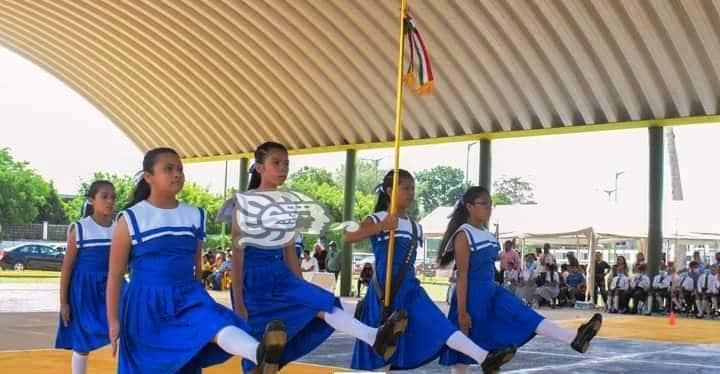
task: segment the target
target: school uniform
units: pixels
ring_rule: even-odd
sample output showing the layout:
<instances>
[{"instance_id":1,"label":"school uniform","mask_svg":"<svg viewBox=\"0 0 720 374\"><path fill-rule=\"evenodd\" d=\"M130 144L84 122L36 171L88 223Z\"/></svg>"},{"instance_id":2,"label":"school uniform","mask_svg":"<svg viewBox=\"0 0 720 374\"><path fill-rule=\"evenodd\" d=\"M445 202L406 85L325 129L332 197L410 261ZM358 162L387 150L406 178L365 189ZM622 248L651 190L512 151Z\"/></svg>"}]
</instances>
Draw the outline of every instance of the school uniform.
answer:
<instances>
[{"instance_id":1,"label":"school uniform","mask_svg":"<svg viewBox=\"0 0 720 374\"><path fill-rule=\"evenodd\" d=\"M645 314L648 315L653 312L653 306L654 302L657 302L657 307L661 310L667 310L668 306L666 303L670 296L670 288L672 277L662 273L655 276L652 281L652 286L650 290L650 293L647 298L647 303L648 307Z\"/></svg>"},{"instance_id":2,"label":"school uniform","mask_svg":"<svg viewBox=\"0 0 720 374\"><path fill-rule=\"evenodd\" d=\"M633 305L631 313L643 313L645 308L645 302L647 298L651 284L649 277L643 273L639 273L633 277L631 286L630 297L633 301Z\"/></svg>"},{"instance_id":3,"label":"school uniform","mask_svg":"<svg viewBox=\"0 0 720 374\"><path fill-rule=\"evenodd\" d=\"M70 319L66 328L60 316L56 335L55 348L69 349L78 352L89 352L109 344L106 304L106 290L109 262L110 245L115 222L109 227L100 226L90 215L74 223L69 227L68 232L74 228L74 233L77 249L77 253L68 288L68 304L70 308Z\"/></svg>"},{"instance_id":4,"label":"school uniform","mask_svg":"<svg viewBox=\"0 0 720 374\"><path fill-rule=\"evenodd\" d=\"M624 274L620 273L615 276L610 283L610 290L611 296L609 306L611 312L620 312L625 311L627 304L627 300L630 284L628 277Z\"/></svg>"},{"instance_id":5,"label":"school uniform","mask_svg":"<svg viewBox=\"0 0 720 374\"><path fill-rule=\"evenodd\" d=\"M509 346L520 347L534 337L537 327L544 318L503 287L494 282L494 266L500 247L494 235L486 230L480 229L468 224L463 224L451 237L446 251L453 251L452 247L456 235L466 235L469 245L470 253L468 275L468 286L466 299L467 311L471 315L472 325L467 336L482 349L490 351ZM477 364L470 357L449 348L445 348L440 359L440 365L451 366L457 364ZM457 294L453 294L448 317L454 324L459 325L458 317Z\"/></svg>"},{"instance_id":6,"label":"school uniform","mask_svg":"<svg viewBox=\"0 0 720 374\"><path fill-rule=\"evenodd\" d=\"M121 213L127 223L132 242L128 260L130 280L121 299L119 317L120 326L118 372L122 374L127 373L199 373L201 368L224 362L232 356L211 341L220 330L231 325L249 332L249 326L231 310L214 301L202 284L194 278L195 257L199 242L205 239L206 212L200 208L181 203L176 208L166 209L155 207L145 199Z\"/></svg>"},{"instance_id":7,"label":"school uniform","mask_svg":"<svg viewBox=\"0 0 720 374\"><path fill-rule=\"evenodd\" d=\"M420 246L423 238L422 226L406 218L399 218L395 236L392 278L396 280L404 262L408 262L404 279L390 303L390 311L405 309L408 314L408 322L405 332L399 338L395 354L386 362L365 342L357 340L354 347L351 368L358 370L375 370L390 365L392 370L410 370L421 366L437 358L449 337L458 330L457 326L450 322L443 313L429 297L415 276L414 266L416 254L411 243L415 240L415 247ZM375 256L375 273L362 302L363 310L358 319L369 326L376 327L381 325L383 309L378 296L384 297L389 237L389 231L383 231L370 237L373 252ZM379 223L387 216L388 212L382 211L369 216L374 223Z\"/></svg>"}]
</instances>

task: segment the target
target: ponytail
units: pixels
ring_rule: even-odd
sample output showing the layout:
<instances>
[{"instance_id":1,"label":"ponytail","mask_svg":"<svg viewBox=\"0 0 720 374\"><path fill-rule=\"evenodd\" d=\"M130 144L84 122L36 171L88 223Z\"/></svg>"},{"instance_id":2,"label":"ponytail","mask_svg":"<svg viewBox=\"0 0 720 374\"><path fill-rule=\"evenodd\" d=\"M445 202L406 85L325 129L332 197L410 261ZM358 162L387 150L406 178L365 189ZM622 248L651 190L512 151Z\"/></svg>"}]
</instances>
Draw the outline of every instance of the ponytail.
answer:
<instances>
[{"instance_id":1,"label":"ponytail","mask_svg":"<svg viewBox=\"0 0 720 374\"><path fill-rule=\"evenodd\" d=\"M251 190L256 189L260 186L261 182L261 177L260 173L256 170L255 165L256 164L253 164L250 169L250 178L248 186L248 190Z\"/></svg>"},{"instance_id":2,"label":"ponytail","mask_svg":"<svg viewBox=\"0 0 720 374\"><path fill-rule=\"evenodd\" d=\"M155 166L156 160L159 155L168 153L180 157L174 149L165 147L152 149L145 154L143 161L143 170L136 175L137 180L135 188L132 193L132 197L129 202L125 205L124 209L127 209L146 199L150 196L151 189L149 184L145 181L144 176L145 172L152 174Z\"/></svg>"},{"instance_id":3,"label":"ponytail","mask_svg":"<svg viewBox=\"0 0 720 374\"><path fill-rule=\"evenodd\" d=\"M139 180L136 185L131 198L124 208L127 209L146 199L150 196L151 189L148 183L143 179L142 174Z\"/></svg>"},{"instance_id":4,"label":"ponytail","mask_svg":"<svg viewBox=\"0 0 720 374\"><path fill-rule=\"evenodd\" d=\"M453 211L450 217L450 221L441 241L437 256L437 262L441 268L450 264L454 259L454 250L449 250L450 242L459 228L468 221L469 216L466 204L472 204L476 199L484 194L490 195L488 191L485 187L479 186L475 186L469 188L464 194L456 203Z\"/></svg>"},{"instance_id":5,"label":"ponytail","mask_svg":"<svg viewBox=\"0 0 720 374\"><path fill-rule=\"evenodd\" d=\"M89 203L87 197L86 197L83 202L81 209L81 212L80 217L83 218L90 216L93 214L94 210L93 206Z\"/></svg>"},{"instance_id":6,"label":"ponytail","mask_svg":"<svg viewBox=\"0 0 720 374\"><path fill-rule=\"evenodd\" d=\"M282 144L275 142L266 142L257 147L254 153L255 162L250 169L250 180L248 186L248 190L251 190L259 188L262 180L261 175L256 169L256 165L264 163L271 150L279 150L287 153L288 151L286 147Z\"/></svg>"}]
</instances>

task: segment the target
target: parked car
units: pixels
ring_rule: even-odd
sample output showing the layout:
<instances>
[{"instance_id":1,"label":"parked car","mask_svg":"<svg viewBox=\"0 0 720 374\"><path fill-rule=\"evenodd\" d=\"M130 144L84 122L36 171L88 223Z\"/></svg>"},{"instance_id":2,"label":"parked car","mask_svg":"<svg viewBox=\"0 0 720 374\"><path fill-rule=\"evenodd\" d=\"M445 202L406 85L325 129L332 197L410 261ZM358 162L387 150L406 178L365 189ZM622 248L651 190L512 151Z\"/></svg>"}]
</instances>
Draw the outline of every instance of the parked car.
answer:
<instances>
[{"instance_id":1,"label":"parked car","mask_svg":"<svg viewBox=\"0 0 720 374\"><path fill-rule=\"evenodd\" d=\"M19 271L30 269L59 271L63 262L64 254L61 250L44 245L38 244L24 244L2 250L0 250L0 266L4 269L12 269Z\"/></svg>"}]
</instances>

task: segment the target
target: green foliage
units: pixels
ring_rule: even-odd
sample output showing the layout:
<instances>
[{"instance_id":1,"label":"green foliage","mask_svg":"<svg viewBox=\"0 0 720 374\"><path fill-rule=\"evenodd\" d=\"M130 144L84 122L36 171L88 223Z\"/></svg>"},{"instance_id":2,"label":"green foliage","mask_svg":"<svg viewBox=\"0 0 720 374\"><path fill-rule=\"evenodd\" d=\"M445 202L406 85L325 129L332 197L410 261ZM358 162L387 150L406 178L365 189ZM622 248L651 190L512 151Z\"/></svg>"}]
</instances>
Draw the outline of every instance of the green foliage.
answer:
<instances>
[{"instance_id":1,"label":"green foliage","mask_svg":"<svg viewBox=\"0 0 720 374\"><path fill-rule=\"evenodd\" d=\"M209 235L205 244L205 248L215 251L215 249L219 247L223 249L229 249L231 240L230 235Z\"/></svg>"},{"instance_id":2,"label":"green foliage","mask_svg":"<svg viewBox=\"0 0 720 374\"><path fill-rule=\"evenodd\" d=\"M498 200L493 202L497 205L504 205L501 203L514 204L535 204L533 188L532 184L526 181L521 177L504 177L495 181L493 184L494 199L496 196Z\"/></svg>"},{"instance_id":3,"label":"green foliage","mask_svg":"<svg viewBox=\"0 0 720 374\"><path fill-rule=\"evenodd\" d=\"M512 201L510 197L505 194L501 193L493 193L492 195L493 205L511 205Z\"/></svg>"},{"instance_id":4,"label":"green foliage","mask_svg":"<svg viewBox=\"0 0 720 374\"><path fill-rule=\"evenodd\" d=\"M40 222L46 221L52 224L64 224L68 223L64 209L64 204L51 181L50 186L50 191L46 200L42 207L40 209L39 214L35 221Z\"/></svg>"},{"instance_id":5,"label":"green foliage","mask_svg":"<svg viewBox=\"0 0 720 374\"><path fill-rule=\"evenodd\" d=\"M211 192L206 188L192 182L186 182L182 191L177 195L178 200L182 201L189 204L204 208L207 214L207 227L206 229L208 234L219 234L222 230L222 223L215 220L215 218L219 209L223 203L222 196ZM226 228L226 232L229 232L229 228Z\"/></svg>"},{"instance_id":6,"label":"green foliage","mask_svg":"<svg viewBox=\"0 0 720 374\"><path fill-rule=\"evenodd\" d=\"M356 191L362 192L366 194L374 194L374 189L377 184L381 183L383 178L388 171L380 168L379 170L377 160L366 160L362 159L357 163L356 184ZM345 166L340 166L335 173L335 183L339 186L344 186L345 180Z\"/></svg>"},{"instance_id":7,"label":"green foliage","mask_svg":"<svg viewBox=\"0 0 720 374\"><path fill-rule=\"evenodd\" d=\"M416 199L422 209L422 214L427 215L439 206L445 206L452 205L465 191L469 186L465 181L464 174L461 169L448 166L436 166L429 170L425 170L421 171L416 174Z\"/></svg>"},{"instance_id":8,"label":"green foliage","mask_svg":"<svg viewBox=\"0 0 720 374\"><path fill-rule=\"evenodd\" d=\"M42 209L55 207L58 199L48 203L48 199L55 199L50 195L54 192L57 199L57 194L52 185L46 181L33 170L29 168L27 162L15 161L7 148L0 148L0 224L30 223L36 220ZM48 216L56 217L60 215L56 211L48 212Z\"/></svg>"}]
</instances>

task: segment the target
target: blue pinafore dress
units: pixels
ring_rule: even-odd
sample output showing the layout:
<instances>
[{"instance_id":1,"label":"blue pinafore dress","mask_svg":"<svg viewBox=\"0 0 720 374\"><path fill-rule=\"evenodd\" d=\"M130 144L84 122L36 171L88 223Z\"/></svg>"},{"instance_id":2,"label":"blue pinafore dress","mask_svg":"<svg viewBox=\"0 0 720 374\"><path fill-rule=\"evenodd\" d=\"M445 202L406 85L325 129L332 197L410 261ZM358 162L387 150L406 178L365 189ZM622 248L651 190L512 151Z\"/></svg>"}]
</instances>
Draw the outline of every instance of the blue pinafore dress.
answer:
<instances>
[{"instance_id":1,"label":"blue pinafore dress","mask_svg":"<svg viewBox=\"0 0 720 374\"><path fill-rule=\"evenodd\" d=\"M70 228L74 228L75 241L78 250L68 290L68 303L70 307L70 320L66 328L63 323L60 317L54 347L83 353L92 351L109 344L108 327L106 307L106 288L108 271L110 243L114 226L104 227L96 223L92 217L88 216L72 224Z\"/></svg>"},{"instance_id":2,"label":"blue pinafore dress","mask_svg":"<svg viewBox=\"0 0 720 374\"><path fill-rule=\"evenodd\" d=\"M406 309L408 313L408 325L403 335L399 337L396 353L386 363L367 343L357 340L355 344L352 365L352 369L369 370L381 368L390 365L393 370L406 370L419 367L437 358L446 341L458 328L448 321L444 314L429 297L416 277L414 267L415 255L411 254L410 262L405 278L390 304L390 310ZM385 231L370 238L375 259L375 275L381 289L376 289L375 282L371 282L363 302L364 308L360 320L371 327L380 327L382 310L377 297L377 292L384 293L389 232ZM422 226L407 219L399 219L398 227L395 232L395 245L393 261L393 279L396 279L411 246L412 234L413 230L411 224L416 224L418 246L422 241ZM376 223L386 218L387 212L377 212L369 217Z\"/></svg>"},{"instance_id":3,"label":"blue pinafore dress","mask_svg":"<svg viewBox=\"0 0 720 374\"><path fill-rule=\"evenodd\" d=\"M211 341L222 328L232 325L249 332L249 326L231 310L214 301L200 282L194 278L195 257L199 242L205 239L205 213L202 209L181 203L176 208L168 209L157 208L145 200L123 211L132 238L132 246L129 256L130 281L123 294L120 308L119 373L200 373L202 368L224 362L232 356Z\"/></svg>"},{"instance_id":4,"label":"blue pinafore dress","mask_svg":"<svg viewBox=\"0 0 720 374\"><path fill-rule=\"evenodd\" d=\"M495 282L494 277L494 264L501 247L492 233L464 223L451 237L447 250L452 252L455 236L462 233L467 236L470 252L468 278L467 303L467 312L471 315L472 325L469 331L469 338L482 348L489 351L510 346L519 347L526 343L535 336L535 330L544 318L525 304L517 297ZM456 364L478 364L473 359L461 353L446 347L441 354L440 364L448 366ZM448 319L458 326L457 291L452 294Z\"/></svg>"}]
</instances>

